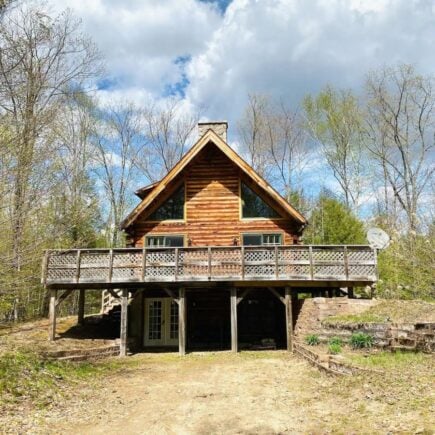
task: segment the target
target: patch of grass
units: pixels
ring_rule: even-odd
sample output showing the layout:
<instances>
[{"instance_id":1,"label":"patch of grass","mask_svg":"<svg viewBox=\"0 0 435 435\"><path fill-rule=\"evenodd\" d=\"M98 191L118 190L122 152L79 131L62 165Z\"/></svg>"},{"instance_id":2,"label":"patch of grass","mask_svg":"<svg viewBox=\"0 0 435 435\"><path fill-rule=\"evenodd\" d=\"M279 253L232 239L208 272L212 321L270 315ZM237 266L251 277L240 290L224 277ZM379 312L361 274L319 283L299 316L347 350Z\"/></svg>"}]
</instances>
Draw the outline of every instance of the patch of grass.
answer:
<instances>
[{"instance_id":1,"label":"patch of grass","mask_svg":"<svg viewBox=\"0 0 435 435\"><path fill-rule=\"evenodd\" d=\"M310 334L306 336L305 337L305 342L307 345L314 346L319 344L320 343L320 339L319 339L318 335L314 334Z\"/></svg>"},{"instance_id":2,"label":"patch of grass","mask_svg":"<svg viewBox=\"0 0 435 435\"><path fill-rule=\"evenodd\" d=\"M386 351L367 355L355 354L351 354L347 356L349 358L358 365L362 366L375 368L376 367L388 369L397 369L406 368L410 370L412 366L433 363L431 355L421 353L399 352L390 352Z\"/></svg>"},{"instance_id":3,"label":"patch of grass","mask_svg":"<svg viewBox=\"0 0 435 435\"><path fill-rule=\"evenodd\" d=\"M341 353L342 349L341 345L337 343L329 343L328 348L328 353L334 355Z\"/></svg>"},{"instance_id":4,"label":"patch of grass","mask_svg":"<svg viewBox=\"0 0 435 435\"><path fill-rule=\"evenodd\" d=\"M386 323L389 321L389 317L385 315L378 314L369 311L356 315L343 315L331 316L323 320L322 324L327 325L340 325L361 324Z\"/></svg>"},{"instance_id":5,"label":"patch of grass","mask_svg":"<svg viewBox=\"0 0 435 435\"><path fill-rule=\"evenodd\" d=\"M359 314L349 315L343 315L331 316L323 320L322 324L331 326L340 325L384 323L390 322L397 323L435 322L435 303L417 300L408 301L400 300L381 300L375 306L371 307L364 312Z\"/></svg>"},{"instance_id":6,"label":"patch of grass","mask_svg":"<svg viewBox=\"0 0 435 435\"><path fill-rule=\"evenodd\" d=\"M43 407L52 402L52 398L62 396L66 388L70 385L85 380L94 380L97 376L126 367L126 360L107 360L102 363L81 362L79 363L42 360L38 354L27 350L20 350L10 351L0 355L0 403L12 403L28 399L32 401L38 407ZM131 365L130 361L127 365Z\"/></svg>"},{"instance_id":7,"label":"patch of grass","mask_svg":"<svg viewBox=\"0 0 435 435\"><path fill-rule=\"evenodd\" d=\"M374 340L372 336L368 334L361 332L357 332L352 334L349 342L352 348L357 349L370 348L373 346Z\"/></svg>"},{"instance_id":8,"label":"patch of grass","mask_svg":"<svg viewBox=\"0 0 435 435\"><path fill-rule=\"evenodd\" d=\"M381 300L367 311L372 314L389 318L391 322L396 323L434 322L435 322L435 303L418 300Z\"/></svg>"},{"instance_id":9,"label":"patch of grass","mask_svg":"<svg viewBox=\"0 0 435 435\"><path fill-rule=\"evenodd\" d=\"M328 343L331 345L335 345L342 346L343 344L343 342L341 338L339 337L331 337Z\"/></svg>"}]
</instances>

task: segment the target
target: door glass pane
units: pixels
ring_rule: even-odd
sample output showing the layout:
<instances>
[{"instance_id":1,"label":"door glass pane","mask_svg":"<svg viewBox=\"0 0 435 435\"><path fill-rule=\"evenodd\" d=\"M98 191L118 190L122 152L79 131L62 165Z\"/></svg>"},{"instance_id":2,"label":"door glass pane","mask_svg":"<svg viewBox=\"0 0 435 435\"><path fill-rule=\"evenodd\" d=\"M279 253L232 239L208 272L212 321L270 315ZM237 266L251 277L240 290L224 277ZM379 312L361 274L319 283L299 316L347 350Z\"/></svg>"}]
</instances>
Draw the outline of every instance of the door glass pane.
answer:
<instances>
[{"instance_id":1,"label":"door glass pane","mask_svg":"<svg viewBox=\"0 0 435 435\"><path fill-rule=\"evenodd\" d=\"M148 315L149 323L148 340L161 340L162 330L161 324L162 316L162 301L151 301L149 304L149 310Z\"/></svg>"},{"instance_id":2,"label":"door glass pane","mask_svg":"<svg viewBox=\"0 0 435 435\"><path fill-rule=\"evenodd\" d=\"M177 304L173 301L171 301L170 316L170 339L177 339L178 337L178 304Z\"/></svg>"}]
</instances>

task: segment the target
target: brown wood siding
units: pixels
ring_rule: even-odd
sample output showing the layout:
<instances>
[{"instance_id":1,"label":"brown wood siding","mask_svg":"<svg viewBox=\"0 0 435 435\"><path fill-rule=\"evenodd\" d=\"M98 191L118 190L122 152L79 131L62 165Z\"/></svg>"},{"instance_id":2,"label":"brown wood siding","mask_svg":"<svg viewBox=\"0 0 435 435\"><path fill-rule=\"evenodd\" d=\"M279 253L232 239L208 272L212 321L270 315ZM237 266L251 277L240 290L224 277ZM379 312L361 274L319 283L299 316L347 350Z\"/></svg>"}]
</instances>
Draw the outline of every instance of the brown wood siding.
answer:
<instances>
[{"instance_id":1,"label":"brown wood siding","mask_svg":"<svg viewBox=\"0 0 435 435\"><path fill-rule=\"evenodd\" d=\"M186 189L186 219L182 222L150 222L146 220L146 215L140 217L130 229L133 244L138 247L143 246L143 236L154 234L182 234L195 246L226 246L233 245L235 237L239 245L241 243L240 234L246 232L278 232L283 234L284 244L293 244L293 238L296 233L296 225L294 221L289 219L240 219L240 209L239 186L241 174L238 168L218 149L212 145L208 145L186 168L181 176L184 177ZM179 185L180 180L174 180L174 185ZM158 203L147 212L147 214L158 206Z\"/></svg>"}]
</instances>

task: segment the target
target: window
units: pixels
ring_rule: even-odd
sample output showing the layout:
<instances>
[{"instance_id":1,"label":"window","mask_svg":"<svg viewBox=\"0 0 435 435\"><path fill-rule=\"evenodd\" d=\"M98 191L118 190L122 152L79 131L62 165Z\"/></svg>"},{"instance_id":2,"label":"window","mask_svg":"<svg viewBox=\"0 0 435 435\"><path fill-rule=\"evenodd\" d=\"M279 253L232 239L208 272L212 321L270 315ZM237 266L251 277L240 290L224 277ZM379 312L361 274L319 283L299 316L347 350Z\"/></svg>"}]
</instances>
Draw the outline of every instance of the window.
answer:
<instances>
[{"instance_id":1,"label":"window","mask_svg":"<svg viewBox=\"0 0 435 435\"><path fill-rule=\"evenodd\" d=\"M282 245L282 235L278 233L273 233L263 234L260 233L256 234L242 234L242 241L244 246L255 245L271 246Z\"/></svg>"},{"instance_id":2,"label":"window","mask_svg":"<svg viewBox=\"0 0 435 435\"><path fill-rule=\"evenodd\" d=\"M146 245L149 247L184 247L184 235L166 235L164 236L146 236Z\"/></svg>"},{"instance_id":3,"label":"window","mask_svg":"<svg viewBox=\"0 0 435 435\"><path fill-rule=\"evenodd\" d=\"M169 199L149 216L148 220L154 221L171 220L182 220L184 217L184 210L185 196L184 183Z\"/></svg>"},{"instance_id":4,"label":"window","mask_svg":"<svg viewBox=\"0 0 435 435\"><path fill-rule=\"evenodd\" d=\"M245 184L241 182L241 190L242 212L242 218L276 218L280 217L278 213L271 207L267 204L252 190Z\"/></svg>"}]
</instances>

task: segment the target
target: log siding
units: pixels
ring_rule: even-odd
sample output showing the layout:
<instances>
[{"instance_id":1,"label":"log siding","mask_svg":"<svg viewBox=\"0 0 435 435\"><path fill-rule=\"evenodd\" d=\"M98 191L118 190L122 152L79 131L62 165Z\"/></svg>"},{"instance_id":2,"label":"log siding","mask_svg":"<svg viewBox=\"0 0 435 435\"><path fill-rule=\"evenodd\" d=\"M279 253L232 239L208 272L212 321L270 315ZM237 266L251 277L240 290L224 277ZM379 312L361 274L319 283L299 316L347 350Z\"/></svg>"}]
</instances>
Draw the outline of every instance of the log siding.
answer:
<instances>
[{"instance_id":1,"label":"log siding","mask_svg":"<svg viewBox=\"0 0 435 435\"><path fill-rule=\"evenodd\" d=\"M130 246L143 247L146 235L186 234L189 246L222 246L241 245L241 233L283 233L283 245L291 245L298 239L299 227L295 221L289 218L265 219L266 218L241 219L241 214L240 182L244 182L255 188L241 173L238 167L230 161L228 157L217 148L211 144L201 151L185 169L174 185L179 186L181 181L185 183L186 200L184 221L172 221L150 222L146 217L165 200L172 193L172 189L156 204L135 222L128 230L130 234ZM262 195L263 199L283 216L285 215L278 205L272 203L270 199Z\"/></svg>"}]
</instances>

